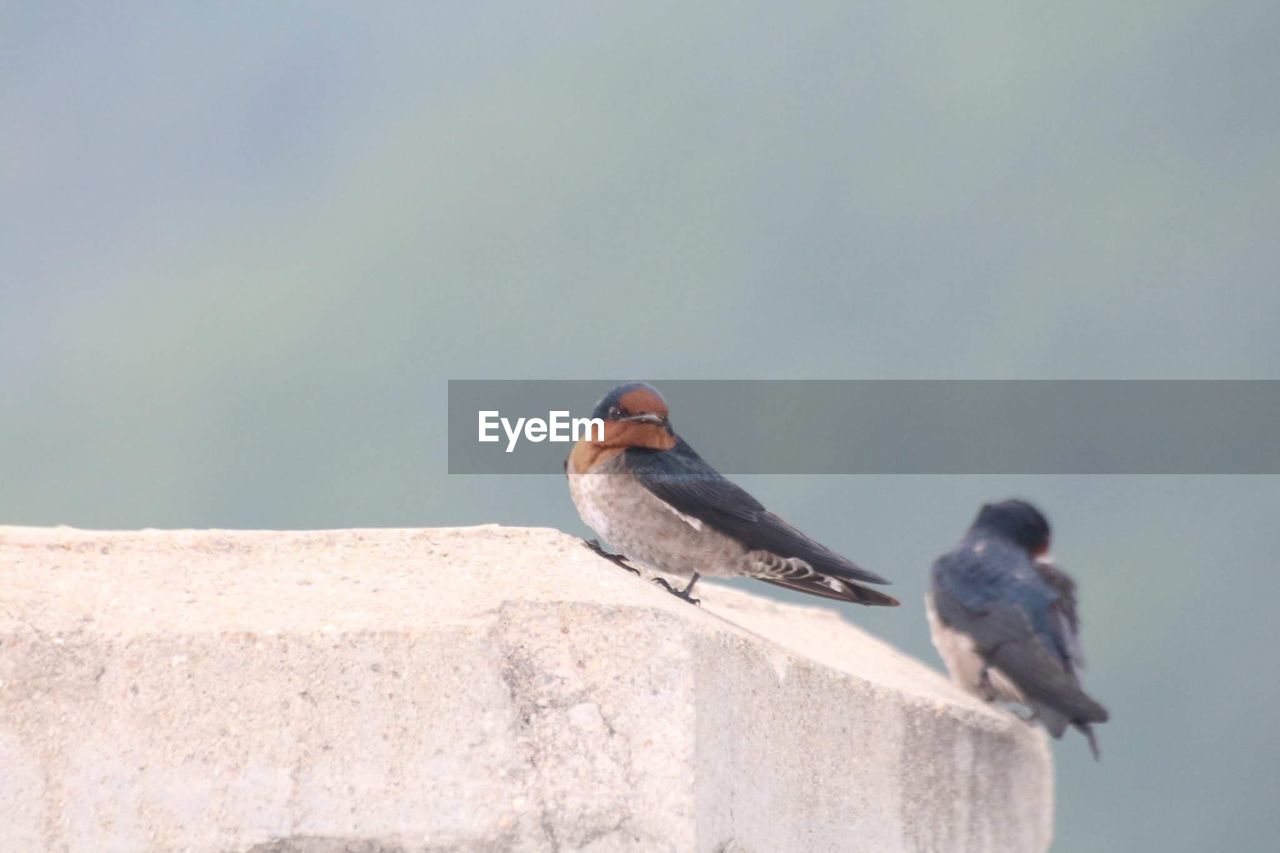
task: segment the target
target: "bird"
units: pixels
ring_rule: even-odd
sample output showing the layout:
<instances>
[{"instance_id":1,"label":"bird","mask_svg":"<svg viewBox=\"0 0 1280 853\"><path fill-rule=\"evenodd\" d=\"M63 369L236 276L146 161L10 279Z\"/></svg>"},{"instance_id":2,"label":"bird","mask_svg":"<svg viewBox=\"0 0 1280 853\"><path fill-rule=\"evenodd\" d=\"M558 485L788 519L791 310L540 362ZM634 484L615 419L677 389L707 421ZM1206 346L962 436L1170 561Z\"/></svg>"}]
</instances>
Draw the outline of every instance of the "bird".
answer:
<instances>
[{"instance_id":1,"label":"bird","mask_svg":"<svg viewBox=\"0 0 1280 853\"><path fill-rule=\"evenodd\" d=\"M1018 703L1030 709L1029 721L1037 721L1058 740L1070 724L1087 738L1095 760L1101 756L1092 725L1108 721L1108 711L1083 690L1080 675L1083 664L1076 585L1070 575L1055 565L1049 554L1051 531L1047 517L1026 500L1012 499L984 505L959 544L933 562L926 604L932 640L953 681L984 700Z\"/></svg>"},{"instance_id":2,"label":"bird","mask_svg":"<svg viewBox=\"0 0 1280 853\"><path fill-rule=\"evenodd\" d=\"M680 597L696 603L689 594L702 575L757 578L782 587L830 599L867 605L898 606L898 600L863 584L887 584L885 578L864 569L800 532L708 464L671 426L667 404L656 389L640 381L615 386L596 406L591 417L603 420L604 431L577 441L564 463L572 501L585 524L626 555L610 555L594 539L586 544L631 571L626 561L636 562L651 571L690 579L680 591L659 577L657 582Z\"/></svg>"}]
</instances>

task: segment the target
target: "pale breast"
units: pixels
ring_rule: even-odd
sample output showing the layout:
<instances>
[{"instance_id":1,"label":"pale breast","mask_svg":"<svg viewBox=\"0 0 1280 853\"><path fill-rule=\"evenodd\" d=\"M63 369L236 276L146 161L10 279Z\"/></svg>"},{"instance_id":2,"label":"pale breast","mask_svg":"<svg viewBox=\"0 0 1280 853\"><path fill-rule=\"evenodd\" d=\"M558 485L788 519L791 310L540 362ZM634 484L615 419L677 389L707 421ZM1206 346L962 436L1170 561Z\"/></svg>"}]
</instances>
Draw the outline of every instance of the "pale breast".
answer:
<instances>
[{"instance_id":1,"label":"pale breast","mask_svg":"<svg viewBox=\"0 0 1280 853\"><path fill-rule=\"evenodd\" d=\"M680 512L654 495L630 475L622 473L570 474L568 476L571 496L583 521L603 539L630 559L662 573L685 575L695 571L707 575L738 575L745 549L735 541L706 526L696 518Z\"/></svg>"},{"instance_id":2,"label":"pale breast","mask_svg":"<svg viewBox=\"0 0 1280 853\"><path fill-rule=\"evenodd\" d=\"M614 543L612 520L627 503L617 493L617 487L612 483L613 475L597 474L580 474L570 473L567 475L571 497L583 522L607 542Z\"/></svg>"}]
</instances>

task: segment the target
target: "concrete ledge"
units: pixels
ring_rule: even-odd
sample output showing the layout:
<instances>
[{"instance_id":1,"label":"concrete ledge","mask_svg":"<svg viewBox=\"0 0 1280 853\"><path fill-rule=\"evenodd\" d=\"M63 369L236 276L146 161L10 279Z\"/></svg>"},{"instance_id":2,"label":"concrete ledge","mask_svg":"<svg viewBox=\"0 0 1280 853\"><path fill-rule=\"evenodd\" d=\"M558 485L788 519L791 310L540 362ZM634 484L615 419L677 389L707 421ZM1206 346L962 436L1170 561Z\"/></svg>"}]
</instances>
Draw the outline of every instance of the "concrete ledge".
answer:
<instances>
[{"instance_id":1,"label":"concrete ledge","mask_svg":"<svg viewBox=\"0 0 1280 853\"><path fill-rule=\"evenodd\" d=\"M1039 732L958 692L938 674L822 609L786 606L722 587L702 587L703 608L694 608L604 562L558 531L488 527L460 529L305 532L85 532L67 529L0 528L0 850L173 851L671 850L675 851L966 850L1046 850L1052 832L1052 764Z\"/></svg>"}]
</instances>

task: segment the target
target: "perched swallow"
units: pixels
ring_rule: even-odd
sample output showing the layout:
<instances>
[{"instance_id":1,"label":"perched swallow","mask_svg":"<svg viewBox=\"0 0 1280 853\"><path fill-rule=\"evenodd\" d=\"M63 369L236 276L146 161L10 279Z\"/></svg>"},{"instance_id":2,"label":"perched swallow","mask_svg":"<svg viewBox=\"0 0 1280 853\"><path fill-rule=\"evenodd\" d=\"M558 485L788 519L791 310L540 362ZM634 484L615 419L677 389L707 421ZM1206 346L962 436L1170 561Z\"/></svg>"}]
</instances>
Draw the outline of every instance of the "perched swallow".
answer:
<instances>
[{"instance_id":1,"label":"perched swallow","mask_svg":"<svg viewBox=\"0 0 1280 853\"><path fill-rule=\"evenodd\" d=\"M1048 556L1051 529L1046 518L1032 505L1019 499L984 505L962 541L933 564L927 606L933 642L954 681L983 699L1021 703L1031 709L1033 716L1057 739L1070 723L1088 738L1095 759L1100 755L1092 724L1108 721L1108 711L1083 691L1078 673L1083 667L1075 584L1070 575L1055 567Z\"/></svg>"},{"instance_id":2,"label":"perched swallow","mask_svg":"<svg viewBox=\"0 0 1280 853\"><path fill-rule=\"evenodd\" d=\"M859 584L888 582L809 538L766 509L756 499L713 469L671 427L665 402L654 388L640 382L615 387L596 407L592 416L604 420L603 440L579 440L564 464L572 498L584 522L629 559L657 572L690 578L688 586L676 593L686 598L701 575L754 577L787 588L842 601L871 605L898 606L898 600Z\"/></svg>"}]
</instances>

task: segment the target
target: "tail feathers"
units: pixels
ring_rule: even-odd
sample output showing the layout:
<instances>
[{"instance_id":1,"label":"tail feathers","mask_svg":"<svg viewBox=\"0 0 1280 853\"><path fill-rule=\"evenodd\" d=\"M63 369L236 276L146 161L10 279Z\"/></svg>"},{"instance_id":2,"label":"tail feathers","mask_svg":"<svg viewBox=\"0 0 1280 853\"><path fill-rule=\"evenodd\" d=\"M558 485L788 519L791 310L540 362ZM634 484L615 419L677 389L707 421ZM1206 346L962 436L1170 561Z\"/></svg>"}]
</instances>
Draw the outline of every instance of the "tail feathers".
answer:
<instances>
[{"instance_id":1,"label":"tail feathers","mask_svg":"<svg viewBox=\"0 0 1280 853\"><path fill-rule=\"evenodd\" d=\"M1055 697L1052 706L1054 710L1073 725L1108 722L1109 715L1106 709L1082 691L1077 688L1068 695Z\"/></svg>"},{"instance_id":2,"label":"tail feathers","mask_svg":"<svg viewBox=\"0 0 1280 853\"><path fill-rule=\"evenodd\" d=\"M1108 722L1109 718L1109 713L1103 706L1085 695L1090 705L1090 712L1083 717L1077 716L1071 720L1072 725L1087 738L1095 761L1100 761L1100 750L1092 724Z\"/></svg>"},{"instance_id":3,"label":"tail feathers","mask_svg":"<svg viewBox=\"0 0 1280 853\"><path fill-rule=\"evenodd\" d=\"M1092 725L1088 723L1074 722L1074 727L1084 735L1087 739L1095 761L1100 761L1100 749Z\"/></svg>"},{"instance_id":4,"label":"tail feathers","mask_svg":"<svg viewBox=\"0 0 1280 853\"><path fill-rule=\"evenodd\" d=\"M1068 723L1068 718L1057 710L1043 704L1032 702L1030 706L1033 713L1032 720L1037 722L1056 739L1060 739L1066 730Z\"/></svg>"},{"instance_id":5,"label":"tail feathers","mask_svg":"<svg viewBox=\"0 0 1280 853\"><path fill-rule=\"evenodd\" d=\"M900 602L896 598L872 589L838 578L819 575L799 578L759 578L769 583L788 589L834 600L855 603L867 606L899 606Z\"/></svg>"},{"instance_id":6,"label":"tail feathers","mask_svg":"<svg viewBox=\"0 0 1280 853\"><path fill-rule=\"evenodd\" d=\"M1100 760L1100 749L1092 724L1104 722L1109 718L1105 708L1089 699L1095 711L1091 717L1069 717L1060 710L1038 703L1031 703L1035 719L1056 739L1061 739L1068 725L1073 727L1086 737L1095 760Z\"/></svg>"}]
</instances>

